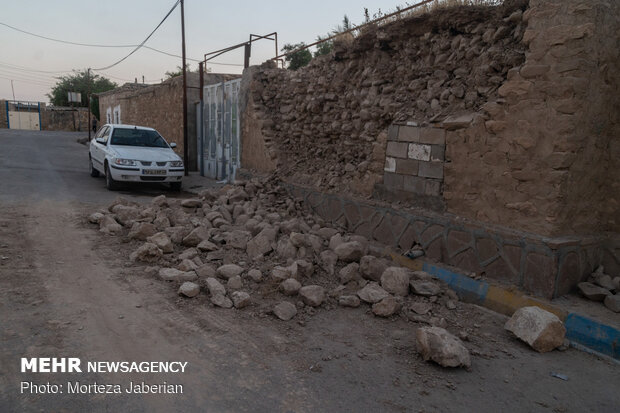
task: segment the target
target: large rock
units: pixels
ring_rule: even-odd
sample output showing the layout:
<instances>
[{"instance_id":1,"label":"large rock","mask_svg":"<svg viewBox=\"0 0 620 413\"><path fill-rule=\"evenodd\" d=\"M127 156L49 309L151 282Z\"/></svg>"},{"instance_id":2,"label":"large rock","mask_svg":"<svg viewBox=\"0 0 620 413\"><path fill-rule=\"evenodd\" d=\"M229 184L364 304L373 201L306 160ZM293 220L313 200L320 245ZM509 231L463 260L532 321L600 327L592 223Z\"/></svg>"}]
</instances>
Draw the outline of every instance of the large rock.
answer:
<instances>
[{"instance_id":1,"label":"large rock","mask_svg":"<svg viewBox=\"0 0 620 413\"><path fill-rule=\"evenodd\" d=\"M291 242L287 237L283 237L277 242L276 253L284 259L291 259L297 257L297 249Z\"/></svg>"},{"instance_id":2,"label":"large rock","mask_svg":"<svg viewBox=\"0 0 620 413\"><path fill-rule=\"evenodd\" d=\"M357 292L357 296L363 301L372 304L379 302L390 295L387 291L386 291L378 284L374 282L370 282L363 288Z\"/></svg>"},{"instance_id":3,"label":"large rock","mask_svg":"<svg viewBox=\"0 0 620 413\"><path fill-rule=\"evenodd\" d=\"M391 316L399 311L402 307L403 303L401 297L388 296L377 303L373 304L372 309L373 313L378 316L385 317Z\"/></svg>"},{"instance_id":4,"label":"large rock","mask_svg":"<svg viewBox=\"0 0 620 413\"><path fill-rule=\"evenodd\" d=\"M240 291L236 291L232 293L231 292L231 297L233 304L235 308L240 309L246 307L251 304L251 298L249 294L245 292Z\"/></svg>"},{"instance_id":5,"label":"large rock","mask_svg":"<svg viewBox=\"0 0 620 413\"><path fill-rule=\"evenodd\" d=\"M177 268L181 271L187 272L196 270L199 267L191 260L187 259L183 259Z\"/></svg>"},{"instance_id":6,"label":"large rock","mask_svg":"<svg viewBox=\"0 0 620 413\"><path fill-rule=\"evenodd\" d=\"M200 287L199 285L192 282L184 282L180 287L177 294L182 295L191 298L196 296L198 295L200 291Z\"/></svg>"},{"instance_id":7,"label":"large rock","mask_svg":"<svg viewBox=\"0 0 620 413\"><path fill-rule=\"evenodd\" d=\"M163 268L159 270L159 277L164 280L169 281L193 281L197 279L196 273L192 271L184 272L174 268Z\"/></svg>"},{"instance_id":8,"label":"large rock","mask_svg":"<svg viewBox=\"0 0 620 413\"><path fill-rule=\"evenodd\" d=\"M238 290L242 288L243 288L243 284L242 279L239 275L228 278L227 285L228 290Z\"/></svg>"},{"instance_id":9,"label":"large rock","mask_svg":"<svg viewBox=\"0 0 620 413\"><path fill-rule=\"evenodd\" d=\"M250 258L255 259L272 251L275 243L277 232L276 228L270 227L266 227L257 235L247 243L246 252Z\"/></svg>"},{"instance_id":10,"label":"large rock","mask_svg":"<svg viewBox=\"0 0 620 413\"><path fill-rule=\"evenodd\" d=\"M209 239L211 233L208 227L203 226L199 226L191 231L188 235L183 238L182 243L183 245L193 247L197 246L203 241Z\"/></svg>"},{"instance_id":11,"label":"large rock","mask_svg":"<svg viewBox=\"0 0 620 413\"><path fill-rule=\"evenodd\" d=\"M416 346L418 351L426 361L431 360L445 367L457 367L462 366L467 367L471 367L471 358L468 350L458 338L454 336L444 329L439 327L422 327L417 329L416 334Z\"/></svg>"},{"instance_id":12,"label":"large rock","mask_svg":"<svg viewBox=\"0 0 620 413\"><path fill-rule=\"evenodd\" d=\"M157 233L157 229L153 224L145 222L137 222L133 224L133 225L128 235L128 237L132 239L136 239L144 241L151 236Z\"/></svg>"},{"instance_id":13,"label":"large rock","mask_svg":"<svg viewBox=\"0 0 620 413\"><path fill-rule=\"evenodd\" d=\"M381 287L390 293L401 296L407 296L409 292L410 272L408 269L400 267L388 267L381 276Z\"/></svg>"},{"instance_id":14,"label":"large rock","mask_svg":"<svg viewBox=\"0 0 620 413\"><path fill-rule=\"evenodd\" d=\"M598 286L592 283L588 282L580 282L577 286L583 295L587 298L594 301L603 301L607 296L612 294L606 289Z\"/></svg>"},{"instance_id":15,"label":"large rock","mask_svg":"<svg viewBox=\"0 0 620 413\"><path fill-rule=\"evenodd\" d=\"M153 262L157 261L163 254L161 249L158 248L155 244L147 242L141 246L135 251L131 253L130 258L132 261Z\"/></svg>"},{"instance_id":16,"label":"large rock","mask_svg":"<svg viewBox=\"0 0 620 413\"><path fill-rule=\"evenodd\" d=\"M610 275L604 274L597 275L597 276L593 278L595 279L595 284L610 291L616 290L616 286L613 280Z\"/></svg>"},{"instance_id":17,"label":"large rock","mask_svg":"<svg viewBox=\"0 0 620 413\"><path fill-rule=\"evenodd\" d=\"M226 290L224 286L215 278L210 277L205 280L205 283L209 292L211 296L220 295L224 295L226 294Z\"/></svg>"},{"instance_id":18,"label":"large rock","mask_svg":"<svg viewBox=\"0 0 620 413\"><path fill-rule=\"evenodd\" d=\"M132 206L128 206L119 204L113 207L111 211L115 214L116 220L122 225L126 227L131 226L136 219L137 221L140 217L140 209Z\"/></svg>"},{"instance_id":19,"label":"large rock","mask_svg":"<svg viewBox=\"0 0 620 413\"><path fill-rule=\"evenodd\" d=\"M170 253L174 251L174 247L172 242L170 238L163 232L159 232L147 238L147 241L154 244L161 249L163 253Z\"/></svg>"},{"instance_id":20,"label":"large rock","mask_svg":"<svg viewBox=\"0 0 620 413\"><path fill-rule=\"evenodd\" d=\"M604 300L604 305L609 309L617 313L620 312L620 294L615 294L617 295L611 295L607 296Z\"/></svg>"},{"instance_id":21,"label":"large rock","mask_svg":"<svg viewBox=\"0 0 620 413\"><path fill-rule=\"evenodd\" d=\"M192 199L185 199L181 201L181 206L187 208L198 208L202 207L202 202L200 199L194 198L190 198Z\"/></svg>"},{"instance_id":22,"label":"large rock","mask_svg":"<svg viewBox=\"0 0 620 413\"><path fill-rule=\"evenodd\" d=\"M202 278L216 277L215 276L216 274L215 269L212 265L208 264L204 264L199 267L195 270L197 275Z\"/></svg>"},{"instance_id":23,"label":"large rock","mask_svg":"<svg viewBox=\"0 0 620 413\"><path fill-rule=\"evenodd\" d=\"M389 263L387 260L375 257L371 255L365 255L360 260L360 265L359 269L361 276L367 279L379 282L385 270L389 267Z\"/></svg>"},{"instance_id":24,"label":"large rock","mask_svg":"<svg viewBox=\"0 0 620 413\"><path fill-rule=\"evenodd\" d=\"M346 262L350 262L359 261L364 254L364 248L361 243L355 241L350 242L346 242L342 243L335 248L334 251L340 260Z\"/></svg>"},{"instance_id":25,"label":"large rock","mask_svg":"<svg viewBox=\"0 0 620 413\"><path fill-rule=\"evenodd\" d=\"M280 285L280 290L286 295L292 296L298 294L298 293L301 288L302 287L300 282L293 278L291 278L284 280Z\"/></svg>"},{"instance_id":26,"label":"large rock","mask_svg":"<svg viewBox=\"0 0 620 413\"><path fill-rule=\"evenodd\" d=\"M297 310L294 304L287 302L283 302L278 304L274 307L273 312L280 320L287 321L293 318L297 314Z\"/></svg>"},{"instance_id":27,"label":"large rock","mask_svg":"<svg viewBox=\"0 0 620 413\"><path fill-rule=\"evenodd\" d=\"M424 296L433 296L439 294L441 290L439 285L431 281L427 281L411 279L410 283L411 290L414 294Z\"/></svg>"},{"instance_id":28,"label":"large rock","mask_svg":"<svg viewBox=\"0 0 620 413\"><path fill-rule=\"evenodd\" d=\"M106 234L111 235L115 235L121 232L123 227L113 218L109 215L105 215L100 219L99 223L100 227L100 231Z\"/></svg>"},{"instance_id":29,"label":"large rock","mask_svg":"<svg viewBox=\"0 0 620 413\"><path fill-rule=\"evenodd\" d=\"M222 278L229 279L235 276L238 276L242 274L243 270L243 268L235 264L226 264L221 266L216 270L216 274Z\"/></svg>"},{"instance_id":30,"label":"large rock","mask_svg":"<svg viewBox=\"0 0 620 413\"><path fill-rule=\"evenodd\" d=\"M255 282L258 282L262 281L263 277L263 276L262 272L258 269L252 269L248 271L247 275L251 280Z\"/></svg>"},{"instance_id":31,"label":"large rock","mask_svg":"<svg viewBox=\"0 0 620 413\"><path fill-rule=\"evenodd\" d=\"M316 285L310 285L299 288L298 293L304 303L305 304L313 307L317 307L321 305L325 298L325 290L323 287Z\"/></svg>"},{"instance_id":32,"label":"large rock","mask_svg":"<svg viewBox=\"0 0 620 413\"><path fill-rule=\"evenodd\" d=\"M234 230L224 234L224 238L226 245L236 249L244 250L247 248L247 244L251 237L251 233L247 231L238 230Z\"/></svg>"},{"instance_id":33,"label":"large rock","mask_svg":"<svg viewBox=\"0 0 620 413\"><path fill-rule=\"evenodd\" d=\"M539 352L548 352L562 345L565 336L566 330L563 324L557 316L547 311L535 306L519 308L508 321L505 325L505 329L511 331L515 336L529 344L531 347Z\"/></svg>"}]
</instances>

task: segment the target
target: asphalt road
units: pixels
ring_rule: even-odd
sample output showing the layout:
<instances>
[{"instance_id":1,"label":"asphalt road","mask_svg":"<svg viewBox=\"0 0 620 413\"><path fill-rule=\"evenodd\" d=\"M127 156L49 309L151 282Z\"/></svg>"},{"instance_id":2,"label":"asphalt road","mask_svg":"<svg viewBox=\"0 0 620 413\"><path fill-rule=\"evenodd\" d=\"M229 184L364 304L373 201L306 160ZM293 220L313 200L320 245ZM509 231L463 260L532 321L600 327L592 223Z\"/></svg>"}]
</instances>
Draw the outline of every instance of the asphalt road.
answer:
<instances>
[{"instance_id":1,"label":"asphalt road","mask_svg":"<svg viewBox=\"0 0 620 413\"><path fill-rule=\"evenodd\" d=\"M370 314L367 307L318 309L315 314L301 315L291 322L282 322L255 307L242 311L214 309L205 297L189 300L179 298L175 286L145 275L143 266L130 263L127 239L101 235L95 226L86 223L87 214L105 206L120 194L143 203L160 194L174 195L162 186L130 187L117 193L106 190L103 178L90 178L87 166L87 147L75 141L84 134L0 130L0 412L153 412L333 412L337 411L366 412L586 412L617 412L620 405L620 369L617 364L572 349L539 354L509 336L503 328L506 318L477 307L460 303L450 328L467 331L470 338L466 344L473 356L472 371L442 368L422 360L414 348L415 324L401 318L379 319ZM189 366L186 374L21 373L21 357L78 357L84 361L185 361ZM119 384L125 387L129 381L183 384L184 394L67 394L66 382ZM19 391L23 381L36 383L65 383L65 394L44 394ZM550 373L558 373L569 380L558 379Z\"/></svg>"}]
</instances>

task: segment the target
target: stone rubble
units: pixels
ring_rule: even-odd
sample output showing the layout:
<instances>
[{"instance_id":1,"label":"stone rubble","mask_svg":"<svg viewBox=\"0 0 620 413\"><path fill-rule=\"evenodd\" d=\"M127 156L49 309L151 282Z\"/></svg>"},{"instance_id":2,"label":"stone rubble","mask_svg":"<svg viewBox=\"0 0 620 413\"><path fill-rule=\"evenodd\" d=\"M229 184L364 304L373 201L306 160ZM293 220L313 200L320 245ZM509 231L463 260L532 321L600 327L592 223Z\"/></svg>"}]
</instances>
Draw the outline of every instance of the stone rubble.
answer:
<instances>
[{"instance_id":1,"label":"stone rubble","mask_svg":"<svg viewBox=\"0 0 620 413\"><path fill-rule=\"evenodd\" d=\"M416 334L416 346L417 350L426 361L431 360L445 367L471 367L471 358L469 352L460 339L451 334L443 328L437 327L422 327L417 329Z\"/></svg>"},{"instance_id":2,"label":"stone rubble","mask_svg":"<svg viewBox=\"0 0 620 413\"><path fill-rule=\"evenodd\" d=\"M546 352L554 350L562 345L566 334L566 330L560 319L554 314L535 306L519 308L508 321L505 325L505 329L511 332L517 337L527 343L534 349L539 352Z\"/></svg>"},{"instance_id":3,"label":"stone rubble","mask_svg":"<svg viewBox=\"0 0 620 413\"><path fill-rule=\"evenodd\" d=\"M591 275L586 282L582 282L577 285L577 288L582 295L592 301L600 301L611 311L616 312L620 312L620 284L620 277L612 277L604 272L605 271L603 266L599 266Z\"/></svg>"}]
</instances>

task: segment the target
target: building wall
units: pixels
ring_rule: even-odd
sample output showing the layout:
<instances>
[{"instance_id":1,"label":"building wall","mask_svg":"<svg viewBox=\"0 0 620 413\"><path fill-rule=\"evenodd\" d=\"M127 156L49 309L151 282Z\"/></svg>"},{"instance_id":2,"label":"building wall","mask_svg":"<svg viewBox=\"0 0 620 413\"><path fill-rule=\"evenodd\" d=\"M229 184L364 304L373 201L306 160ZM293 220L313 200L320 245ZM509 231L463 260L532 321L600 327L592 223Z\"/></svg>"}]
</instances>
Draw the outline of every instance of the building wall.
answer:
<instances>
[{"instance_id":1,"label":"building wall","mask_svg":"<svg viewBox=\"0 0 620 413\"><path fill-rule=\"evenodd\" d=\"M6 105L6 100L0 100L0 128L8 128L7 118Z\"/></svg>"},{"instance_id":2,"label":"building wall","mask_svg":"<svg viewBox=\"0 0 620 413\"><path fill-rule=\"evenodd\" d=\"M127 84L114 90L99 94L99 101L102 123L106 123L106 113L114 114L115 109L120 111L120 117L121 123L138 125L151 127L159 131L166 140L177 144L176 153L183 157L184 150L183 137L183 87L182 76L167 80L160 84L144 86L137 84ZM196 104L199 100L199 75L195 73L188 73L187 81L188 89L187 93L188 101L188 138L190 163L189 170L197 170L197 145ZM213 74L205 74L205 84L217 83L237 76Z\"/></svg>"},{"instance_id":3,"label":"building wall","mask_svg":"<svg viewBox=\"0 0 620 413\"><path fill-rule=\"evenodd\" d=\"M41 130L64 131L87 131L89 126L88 115L88 108L80 108L60 107L48 106L44 103L40 103ZM6 108L6 100L0 100L0 128L8 128ZM74 125L75 118L75 127Z\"/></svg>"},{"instance_id":4,"label":"building wall","mask_svg":"<svg viewBox=\"0 0 620 413\"><path fill-rule=\"evenodd\" d=\"M244 117L242 166L261 171L276 171L290 183L320 194L347 194L348 199L373 198L380 204L369 216L382 210L387 200L401 212L424 218L424 228L408 238L410 246L393 243L405 249L418 242L432 258L513 283L539 295L552 296L564 293L602 262L613 275L620 270L618 204L620 199L619 148L618 48L618 3L605 0L586 2L575 0L507 1L503 7L456 7L363 30L357 38L338 38L333 54L312 60L308 67L295 71L281 70L268 63L243 73L249 97ZM493 235L478 248L476 234L486 234L492 229ZM482 259L477 253L493 249L497 252ZM365 224L353 228L364 233Z\"/></svg>"}]
</instances>

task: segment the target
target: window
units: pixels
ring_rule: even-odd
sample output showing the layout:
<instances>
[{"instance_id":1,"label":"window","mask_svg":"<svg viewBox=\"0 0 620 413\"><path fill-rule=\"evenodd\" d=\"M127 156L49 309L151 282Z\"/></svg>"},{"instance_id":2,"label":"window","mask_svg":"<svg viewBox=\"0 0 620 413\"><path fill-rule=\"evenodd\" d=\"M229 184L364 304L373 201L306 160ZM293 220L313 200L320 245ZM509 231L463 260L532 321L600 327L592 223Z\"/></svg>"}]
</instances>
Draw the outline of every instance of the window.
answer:
<instances>
[{"instance_id":1,"label":"window","mask_svg":"<svg viewBox=\"0 0 620 413\"><path fill-rule=\"evenodd\" d=\"M113 111L114 119L114 123L117 124L121 124L121 107L122 106L118 105L116 106L115 106Z\"/></svg>"},{"instance_id":2,"label":"window","mask_svg":"<svg viewBox=\"0 0 620 413\"><path fill-rule=\"evenodd\" d=\"M107 143L110 133L110 127L105 127L98 133L102 133L101 134L100 138L102 139L104 144L108 144Z\"/></svg>"},{"instance_id":3,"label":"window","mask_svg":"<svg viewBox=\"0 0 620 413\"><path fill-rule=\"evenodd\" d=\"M131 128L115 128L112 136L111 145L132 146L168 148L168 144L166 142L156 131L143 129Z\"/></svg>"},{"instance_id":4,"label":"window","mask_svg":"<svg viewBox=\"0 0 620 413\"><path fill-rule=\"evenodd\" d=\"M110 124L111 122L112 124L112 111L110 107L108 107L106 111L106 123Z\"/></svg>"}]
</instances>

